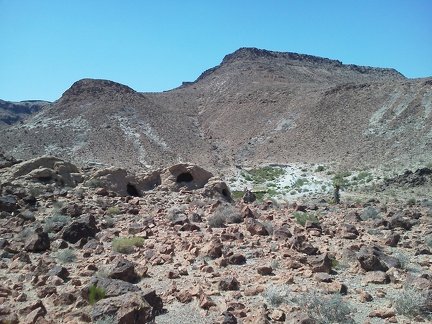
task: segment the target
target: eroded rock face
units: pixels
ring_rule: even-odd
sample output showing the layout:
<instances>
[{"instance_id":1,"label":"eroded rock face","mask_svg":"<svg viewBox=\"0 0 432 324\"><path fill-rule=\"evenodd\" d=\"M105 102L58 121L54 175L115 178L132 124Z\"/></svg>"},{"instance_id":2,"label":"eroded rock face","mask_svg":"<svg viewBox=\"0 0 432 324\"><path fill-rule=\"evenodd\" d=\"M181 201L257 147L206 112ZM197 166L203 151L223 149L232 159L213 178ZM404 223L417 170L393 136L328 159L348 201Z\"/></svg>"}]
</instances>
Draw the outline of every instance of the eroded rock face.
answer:
<instances>
[{"instance_id":1,"label":"eroded rock face","mask_svg":"<svg viewBox=\"0 0 432 324\"><path fill-rule=\"evenodd\" d=\"M198 166L189 164L178 164L164 170L161 174L161 184L163 188L168 190L175 191L185 188L189 190L202 188L208 183L209 179L213 177L213 173L209 172Z\"/></svg>"},{"instance_id":2,"label":"eroded rock face","mask_svg":"<svg viewBox=\"0 0 432 324\"><path fill-rule=\"evenodd\" d=\"M231 199L231 193L226 183L217 178L213 178L213 174L196 165L190 164L179 164L162 170L158 170L147 173L134 174L130 173L125 169L113 167L96 171L89 179L86 183L90 185L100 187L106 190L114 192L119 195L126 196L141 196L147 191L155 189L166 191L178 191L181 189L192 190L204 188L204 194L208 196L213 196L217 194L230 201Z\"/></svg>"}]
</instances>

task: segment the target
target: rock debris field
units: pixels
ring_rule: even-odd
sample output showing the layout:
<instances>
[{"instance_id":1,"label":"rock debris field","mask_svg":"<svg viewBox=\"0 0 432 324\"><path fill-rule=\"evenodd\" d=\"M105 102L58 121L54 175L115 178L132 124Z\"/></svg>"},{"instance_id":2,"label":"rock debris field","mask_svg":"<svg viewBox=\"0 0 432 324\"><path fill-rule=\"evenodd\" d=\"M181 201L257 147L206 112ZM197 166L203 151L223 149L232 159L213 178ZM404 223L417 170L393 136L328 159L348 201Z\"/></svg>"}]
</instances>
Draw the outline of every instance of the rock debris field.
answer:
<instances>
[{"instance_id":1,"label":"rock debris field","mask_svg":"<svg viewBox=\"0 0 432 324\"><path fill-rule=\"evenodd\" d=\"M255 201L234 197L225 182L197 166L184 164L142 175L133 175L119 168L95 169L81 169L63 160L47 157L26 161L18 161L3 156L0 160L0 323L337 323L430 323L432 307L432 200L399 199L381 201L377 198L351 202L332 203L330 195L282 202L269 199ZM415 184L430 187L430 173L425 172L426 183Z\"/></svg>"}]
</instances>

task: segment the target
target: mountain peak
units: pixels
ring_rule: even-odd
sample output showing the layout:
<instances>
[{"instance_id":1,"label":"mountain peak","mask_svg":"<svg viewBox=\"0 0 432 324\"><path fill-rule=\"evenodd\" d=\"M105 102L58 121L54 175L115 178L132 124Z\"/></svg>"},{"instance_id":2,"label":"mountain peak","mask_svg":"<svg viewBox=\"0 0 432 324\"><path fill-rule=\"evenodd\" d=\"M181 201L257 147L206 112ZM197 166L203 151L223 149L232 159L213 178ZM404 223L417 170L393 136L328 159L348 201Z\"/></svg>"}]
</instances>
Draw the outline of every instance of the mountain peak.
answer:
<instances>
[{"instance_id":1,"label":"mountain peak","mask_svg":"<svg viewBox=\"0 0 432 324\"><path fill-rule=\"evenodd\" d=\"M75 82L68 90L64 92L61 99L66 100L72 98L83 96L90 96L95 98L99 98L110 93L121 94L132 94L137 92L129 87L113 81L100 79L94 79L86 78Z\"/></svg>"}]
</instances>

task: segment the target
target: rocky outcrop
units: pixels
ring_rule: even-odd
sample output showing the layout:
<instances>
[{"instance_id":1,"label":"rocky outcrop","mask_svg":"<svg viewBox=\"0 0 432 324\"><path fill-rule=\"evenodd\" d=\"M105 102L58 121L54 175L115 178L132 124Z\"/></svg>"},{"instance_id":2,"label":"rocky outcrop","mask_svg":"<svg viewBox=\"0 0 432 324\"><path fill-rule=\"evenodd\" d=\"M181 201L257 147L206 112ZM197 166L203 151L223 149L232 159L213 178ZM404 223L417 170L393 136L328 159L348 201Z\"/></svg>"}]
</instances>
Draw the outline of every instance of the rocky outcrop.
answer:
<instances>
[{"instance_id":1,"label":"rocky outcrop","mask_svg":"<svg viewBox=\"0 0 432 324\"><path fill-rule=\"evenodd\" d=\"M74 164L65 161L61 159L49 156L45 156L18 163L6 168L0 169L0 176L2 181L1 186L8 185L16 187L31 188L38 190L46 191L46 187L50 187L52 191L54 188L75 187L83 181L82 175L79 169Z\"/></svg>"},{"instance_id":2,"label":"rocky outcrop","mask_svg":"<svg viewBox=\"0 0 432 324\"><path fill-rule=\"evenodd\" d=\"M100 187L113 192L119 195L142 196L147 191L155 189L165 191L178 191L181 189L192 190L204 188L204 194L210 196L218 194L228 200L231 199L230 191L226 183L217 178L213 178L211 173L196 165L190 164L178 164L168 168L145 173L132 174L125 169L113 167L95 171L85 183L90 186Z\"/></svg>"}]
</instances>

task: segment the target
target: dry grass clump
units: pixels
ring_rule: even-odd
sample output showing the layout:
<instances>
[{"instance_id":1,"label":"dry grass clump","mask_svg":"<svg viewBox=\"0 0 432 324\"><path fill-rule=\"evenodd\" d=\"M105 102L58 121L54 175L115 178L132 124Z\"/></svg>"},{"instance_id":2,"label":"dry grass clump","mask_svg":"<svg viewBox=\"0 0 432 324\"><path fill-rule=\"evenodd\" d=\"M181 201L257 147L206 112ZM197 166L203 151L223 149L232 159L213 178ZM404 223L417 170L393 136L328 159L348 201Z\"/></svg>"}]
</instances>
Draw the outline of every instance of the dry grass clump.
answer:
<instances>
[{"instance_id":1,"label":"dry grass clump","mask_svg":"<svg viewBox=\"0 0 432 324\"><path fill-rule=\"evenodd\" d=\"M307 313L310 318L316 321L316 323L323 324L330 324L339 323L347 324L356 323L352 317L352 312L354 311L348 303L343 300L342 296L338 294L331 295L327 295L311 292L296 297L293 301L299 305L305 313Z\"/></svg>"},{"instance_id":2,"label":"dry grass clump","mask_svg":"<svg viewBox=\"0 0 432 324\"><path fill-rule=\"evenodd\" d=\"M405 287L399 294L395 296L394 301L394 306L397 312L402 315L412 318L419 316L423 317L427 319L432 319L432 292L420 290L413 287Z\"/></svg>"},{"instance_id":3,"label":"dry grass clump","mask_svg":"<svg viewBox=\"0 0 432 324\"><path fill-rule=\"evenodd\" d=\"M144 238L138 237L135 237L131 238L121 238L115 239L112 243L112 249L117 252L127 254L133 253L135 249L135 247L142 247L144 244Z\"/></svg>"},{"instance_id":4,"label":"dry grass clump","mask_svg":"<svg viewBox=\"0 0 432 324\"><path fill-rule=\"evenodd\" d=\"M66 249L58 251L56 256L60 263L64 264L76 262L76 254L74 250L70 249Z\"/></svg>"},{"instance_id":5,"label":"dry grass clump","mask_svg":"<svg viewBox=\"0 0 432 324\"><path fill-rule=\"evenodd\" d=\"M213 215L209 216L207 220L208 225L212 228L221 228L225 226L227 224L237 223L241 223L243 219L242 218L240 213L231 205L223 205L216 209L216 210Z\"/></svg>"}]
</instances>

